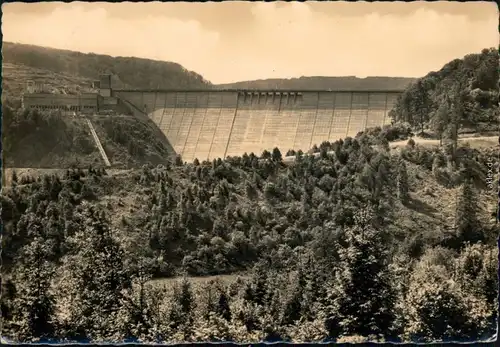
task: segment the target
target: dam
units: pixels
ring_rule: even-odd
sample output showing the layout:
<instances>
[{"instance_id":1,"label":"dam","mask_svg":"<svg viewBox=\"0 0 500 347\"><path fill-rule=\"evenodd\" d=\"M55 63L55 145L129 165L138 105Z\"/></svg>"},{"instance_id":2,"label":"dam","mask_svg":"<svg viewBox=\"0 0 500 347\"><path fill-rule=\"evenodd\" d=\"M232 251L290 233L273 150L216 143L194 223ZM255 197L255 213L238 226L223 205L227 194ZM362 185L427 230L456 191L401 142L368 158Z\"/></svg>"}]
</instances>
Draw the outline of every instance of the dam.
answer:
<instances>
[{"instance_id":1,"label":"dam","mask_svg":"<svg viewBox=\"0 0 500 347\"><path fill-rule=\"evenodd\" d=\"M181 155L183 160L189 162L196 158L201 161L253 153L259 155L265 150L271 151L277 146L284 155L289 149L307 151L315 145L319 145L324 141L333 141L355 135L366 128L390 124L389 112L395 104L402 90L368 91L295 91L275 90L271 91L239 90L174 91L170 90L123 90L113 89L112 96L127 104L134 114L146 114L164 134L177 154Z\"/></svg>"}]
</instances>

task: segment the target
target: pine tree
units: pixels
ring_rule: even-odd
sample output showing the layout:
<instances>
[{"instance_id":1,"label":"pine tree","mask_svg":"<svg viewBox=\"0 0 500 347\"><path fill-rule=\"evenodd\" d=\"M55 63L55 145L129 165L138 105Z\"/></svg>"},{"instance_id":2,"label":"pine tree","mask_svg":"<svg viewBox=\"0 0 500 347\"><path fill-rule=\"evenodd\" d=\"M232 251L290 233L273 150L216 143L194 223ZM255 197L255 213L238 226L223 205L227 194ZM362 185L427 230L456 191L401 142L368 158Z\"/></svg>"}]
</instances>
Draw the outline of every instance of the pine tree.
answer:
<instances>
[{"instance_id":1,"label":"pine tree","mask_svg":"<svg viewBox=\"0 0 500 347\"><path fill-rule=\"evenodd\" d=\"M395 303L395 293L392 276L388 266L388 256L387 241L383 238L384 233L373 226L374 215L370 208L355 216L355 226L346 230L347 248L340 251L341 262L340 269L336 277L336 285L333 305L341 325L344 335L358 335L365 336L382 334L390 337L393 323L395 318L393 310Z\"/></svg>"},{"instance_id":2,"label":"pine tree","mask_svg":"<svg viewBox=\"0 0 500 347\"><path fill-rule=\"evenodd\" d=\"M256 200L257 196L258 198L258 193L256 187L250 181L246 181L245 184L245 189L247 197L252 201Z\"/></svg>"},{"instance_id":3,"label":"pine tree","mask_svg":"<svg viewBox=\"0 0 500 347\"><path fill-rule=\"evenodd\" d=\"M285 299L284 306L283 318L282 322L284 325L288 325L292 324L297 321L301 318L302 308L302 298L304 294L305 280L304 274L301 268L299 268L291 284L288 286L287 295Z\"/></svg>"},{"instance_id":4,"label":"pine tree","mask_svg":"<svg viewBox=\"0 0 500 347\"><path fill-rule=\"evenodd\" d=\"M401 158L398 163L397 186L398 197L403 204L407 203L409 199L409 188L408 175L406 165L403 159Z\"/></svg>"},{"instance_id":5,"label":"pine tree","mask_svg":"<svg viewBox=\"0 0 500 347\"><path fill-rule=\"evenodd\" d=\"M229 303L229 298L225 290L221 290L219 294L219 298L217 308L217 314L218 314L223 318L228 321L231 321L231 313Z\"/></svg>"},{"instance_id":6,"label":"pine tree","mask_svg":"<svg viewBox=\"0 0 500 347\"><path fill-rule=\"evenodd\" d=\"M271 159L272 155L269 151L265 150L264 150L261 155L261 159Z\"/></svg>"},{"instance_id":7,"label":"pine tree","mask_svg":"<svg viewBox=\"0 0 500 347\"><path fill-rule=\"evenodd\" d=\"M12 172L11 179L12 185L17 185L18 181L18 176L16 170L13 170Z\"/></svg>"},{"instance_id":8,"label":"pine tree","mask_svg":"<svg viewBox=\"0 0 500 347\"><path fill-rule=\"evenodd\" d=\"M117 319L116 326L121 330L122 336L129 338L143 338L148 335L153 327L152 320L154 319L149 300L150 291L146 284L150 279L153 268L153 261L149 259L140 258L132 270L133 274L133 280L135 285L132 290L125 292L121 304L122 306L120 311L121 319Z\"/></svg>"},{"instance_id":9,"label":"pine tree","mask_svg":"<svg viewBox=\"0 0 500 347\"><path fill-rule=\"evenodd\" d=\"M441 146L442 144L442 140L444 132L448 124L450 119L449 110L449 101L447 100L442 104L440 105L435 115L432 120L432 127L435 132L439 135L440 143Z\"/></svg>"},{"instance_id":10,"label":"pine tree","mask_svg":"<svg viewBox=\"0 0 500 347\"><path fill-rule=\"evenodd\" d=\"M463 242L470 242L474 243L483 239L483 234L481 230L481 225L479 217L479 211L478 200L474 188L472 180L466 178L461 188L461 189L458 201L456 215L456 226L459 239Z\"/></svg>"},{"instance_id":11,"label":"pine tree","mask_svg":"<svg viewBox=\"0 0 500 347\"><path fill-rule=\"evenodd\" d=\"M414 101L413 99L414 112L419 115L417 122L419 123L421 129L421 133L425 132L424 131L424 126L429 117L429 113L431 100L430 99L426 89L420 79L415 86L416 89Z\"/></svg>"},{"instance_id":12,"label":"pine tree","mask_svg":"<svg viewBox=\"0 0 500 347\"><path fill-rule=\"evenodd\" d=\"M175 165L178 166L182 166L183 164L183 160L181 155L179 154L177 154L175 158Z\"/></svg>"},{"instance_id":13,"label":"pine tree","mask_svg":"<svg viewBox=\"0 0 500 347\"><path fill-rule=\"evenodd\" d=\"M276 162L281 162L282 158L282 155L280 151L277 147L275 147L272 152L272 160Z\"/></svg>"},{"instance_id":14,"label":"pine tree","mask_svg":"<svg viewBox=\"0 0 500 347\"><path fill-rule=\"evenodd\" d=\"M320 317L318 316L323 313L326 296L326 292L325 283L330 272L334 272L331 269L331 264L328 260L324 259L325 263L328 268L322 267L312 255L309 255L302 266L304 273L304 288L302 297L301 316L306 320L311 321Z\"/></svg>"},{"instance_id":15,"label":"pine tree","mask_svg":"<svg viewBox=\"0 0 500 347\"><path fill-rule=\"evenodd\" d=\"M415 268L411 276L404 315L407 321L406 334L408 338L427 341L450 339L454 340L467 338L478 339L485 330L486 326L484 317L488 315L489 310L484 301L471 300L459 287L456 282L451 281L444 266L430 263L422 259Z\"/></svg>"},{"instance_id":16,"label":"pine tree","mask_svg":"<svg viewBox=\"0 0 500 347\"><path fill-rule=\"evenodd\" d=\"M19 259L19 263L14 272L14 279L17 291L15 299L13 303L13 322L15 322L12 327L17 338L21 341L27 342L44 338L54 338L55 328L55 299L51 287L51 283L54 273L54 266L48 261L47 256L50 252L50 248L43 239L41 235L37 235L32 242L23 247Z\"/></svg>"},{"instance_id":17,"label":"pine tree","mask_svg":"<svg viewBox=\"0 0 500 347\"><path fill-rule=\"evenodd\" d=\"M464 115L464 102L465 104L463 88L461 81L454 88L452 92L453 94L451 101L451 114L449 120L449 125L447 131L447 136L451 141L452 158L456 159L456 153L458 145L458 131L463 121Z\"/></svg>"},{"instance_id":18,"label":"pine tree","mask_svg":"<svg viewBox=\"0 0 500 347\"><path fill-rule=\"evenodd\" d=\"M63 261L63 269L60 284L60 291L65 299L63 306L67 311L69 318L66 322L67 333L74 338L108 339L117 333L114 318L121 307L124 291L130 289L131 281L130 275L125 267L123 259L124 253L121 247L112 237L109 223L103 215L85 206L79 224L83 226L70 241L72 251Z\"/></svg>"},{"instance_id":19,"label":"pine tree","mask_svg":"<svg viewBox=\"0 0 500 347\"><path fill-rule=\"evenodd\" d=\"M191 324L193 320L193 316L192 313L195 307L194 296L191 283L187 277L183 277L174 287L174 291L173 296L174 304L170 313L170 320L174 328Z\"/></svg>"}]
</instances>

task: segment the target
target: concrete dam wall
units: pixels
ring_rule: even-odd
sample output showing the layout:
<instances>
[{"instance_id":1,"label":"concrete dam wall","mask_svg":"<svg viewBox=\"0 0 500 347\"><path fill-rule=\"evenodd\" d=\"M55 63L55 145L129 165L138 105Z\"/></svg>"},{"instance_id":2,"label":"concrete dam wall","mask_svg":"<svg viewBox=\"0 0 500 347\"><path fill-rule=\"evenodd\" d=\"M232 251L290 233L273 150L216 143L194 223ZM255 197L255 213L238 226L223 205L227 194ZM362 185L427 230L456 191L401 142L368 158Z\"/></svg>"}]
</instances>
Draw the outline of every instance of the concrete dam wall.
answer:
<instances>
[{"instance_id":1,"label":"concrete dam wall","mask_svg":"<svg viewBox=\"0 0 500 347\"><path fill-rule=\"evenodd\" d=\"M136 112L145 112L163 132L176 152L186 161L191 161L195 158L201 160L236 156L252 152L259 155L265 150L271 151L276 146L285 154L289 149L308 151L314 144L320 145L323 141L333 141L350 136L352 137L367 127L381 126L391 122L388 115L401 91L364 92L330 91L314 91L296 92L274 91L265 92L260 91L147 91L113 90L114 96L133 104Z\"/></svg>"}]
</instances>

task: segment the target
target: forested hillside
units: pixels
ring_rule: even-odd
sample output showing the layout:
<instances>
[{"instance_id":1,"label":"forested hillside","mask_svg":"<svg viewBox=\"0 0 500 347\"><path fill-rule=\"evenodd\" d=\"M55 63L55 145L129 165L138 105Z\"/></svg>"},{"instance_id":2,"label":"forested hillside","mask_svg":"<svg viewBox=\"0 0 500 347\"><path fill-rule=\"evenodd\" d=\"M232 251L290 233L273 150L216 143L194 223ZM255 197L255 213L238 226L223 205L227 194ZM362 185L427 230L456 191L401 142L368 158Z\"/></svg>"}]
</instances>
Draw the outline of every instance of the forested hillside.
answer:
<instances>
[{"instance_id":1,"label":"forested hillside","mask_svg":"<svg viewBox=\"0 0 500 347\"><path fill-rule=\"evenodd\" d=\"M102 166L102 159L89 132L85 119L74 118L61 115L56 112L42 112L34 110L20 110L20 93L25 90L27 81L31 80L45 85L49 91L71 93L88 90L92 82L103 72L112 73L115 87L138 88L210 88L210 84L199 75L188 71L178 64L135 58L113 57L102 55L88 54L42 47L4 42L2 51L3 55L2 70L2 109L4 157L6 167L33 168L48 168ZM138 117L131 118L117 117L111 119L93 119L96 131L114 168L138 167L143 164L150 163L155 165L168 163L174 152L166 138L149 119Z\"/></svg>"},{"instance_id":2,"label":"forested hillside","mask_svg":"<svg viewBox=\"0 0 500 347\"><path fill-rule=\"evenodd\" d=\"M395 120L408 122L421 130L430 131L438 138L456 136L458 130L465 129L475 131L488 129L498 131L500 113L498 105L499 99L499 54L497 48L484 49L480 54L470 54L461 59L453 60L438 71L430 73L410 85L400 97L391 115Z\"/></svg>"},{"instance_id":3,"label":"forested hillside","mask_svg":"<svg viewBox=\"0 0 500 347\"><path fill-rule=\"evenodd\" d=\"M216 88L227 89L257 89L272 90L276 89L295 90L352 90L356 91L375 90L402 90L416 79L411 78L389 77L375 77L359 78L351 76L341 77L330 77L312 76L310 77L305 77L286 79L270 79L250 81L245 81L227 84L220 84L215 86Z\"/></svg>"},{"instance_id":4,"label":"forested hillside","mask_svg":"<svg viewBox=\"0 0 500 347\"><path fill-rule=\"evenodd\" d=\"M260 159L253 155L208 162L137 170L117 176L108 176L100 170L69 170L62 177L46 176L37 180L25 179L2 193L2 218L4 225L3 265L9 275L4 285L3 306L5 335L25 340L42 337L105 340L132 337L150 341L290 339L294 341L336 339L340 341L366 339L475 339L495 333L496 271L496 226L493 222L495 194L487 185L487 163L494 158L495 149L486 152L460 146L460 156L452 157L440 149L426 149L411 142L399 152L389 153L386 136L364 134L355 139L322 144L319 158L298 154L295 164L284 166L278 149ZM148 280L183 273L194 275L248 272L248 276L229 283L211 282L196 286L186 280L165 289Z\"/></svg>"},{"instance_id":5,"label":"forested hillside","mask_svg":"<svg viewBox=\"0 0 500 347\"><path fill-rule=\"evenodd\" d=\"M204 162L183 163L179 156L174 162L111 174L99 168L69 169L62 173L35 177L11 175L12 186L3 189L1 197L3 278L1 305L4 335L15 340L120 341L126 339L155 342L196 341L318 341L357 342L369 340L394 341L477 340L495 335L497 312L497 249L495 240L500 230L495 221L497 202L497 147L478 148L458 141L458 130L476 126L497 111L492 101L496 90L490 77L496 56L492 49L454 62L409 86L393 114L397 124L368 130L334 143L325 142L312 149L318 156L290 153L296 160L285 163L280 150ZM38 155L61 142L79 154L88 147L78 142L82 131L49 114L14 111L2 125L8 141L3 141L13 160L22 156L24 146L35 144L41 148ZM114 118L95 119L100 137L106 138L107 148L119 162L128 162L127 151L140 159L151 155L142 147L161 155L166 146L144 126ZM422 129L437 132L445 146L425 147L408 137ZM234 274L231 280L191 281L191 276ZM44 134L56 126L53 138L37 142L26 134ZM406 145L391 150L389 141L409 139ZM486 100L473 98L485 92ZM176 276L184 276L178 282L170 279ZM144 144L132 142L143 138Z\"/></svg>"},{"instance_id":6,"label":"forested hillside","mask_svg":"<svg viewBox=\"0 0 500 347\"><path fill-rule=\"evenodd\" d=\"M315 90L402 90L415 80L410 78L376 77L359 78L353 77L324 77L318 76L287 79L270 79L213 85L198 74L187 70L177 63L157 61L132 57L113 57L105 55L89 54L37 46L3 42L3 72L5 76L3 82L4 90L13 95L21 91L27 81L32 79L52 85L56 88L66 84L82 86L81 81L88 85L102 73L111 73L113 77L113 84L118 88L205 89L209 88L228 89L282 89ZM39 79L45 75L52 78Z\"/></svg>"},{"instance_id":7,"label":"forested hillside","mask_svg":"<svg viewBox=\"0 0 500 347\"><path fill-rule=\"evenodd\" d=\"M3 42L2 48L3 64L7 63L21 66L44 70L59 74L65 74L96 80L100 73L111 73L113 77L113 82L116 88L158 88L171 89L210 88L211 84L198 74L187 70L177 63L130 57L113 57L106 55L90 54L31 45ZM17 78L17 83L22 82Z\"/></svg>"},{"instance_id":8,"label":"forested hillside","mask_svg":"<svg viewBox=\"0 0 500 347\"><path fill-rule=\"evenodd\" d=\"M17 105L9 103L2 105L2 121L3 131L2 135L4 166L11 168L51 168L86 167L91 166L103 167L103 161L91 135L85 118L63 115L57 112L43 112L36 110L20 110ZM160 132L151 120L146 117L112 117L107 116L99 118L93 117L92 122L111 163L114 168L124 168L139 167L143 164L150 163L155 165L168 163L172 159L174 152L165 136Z\"/></svg>"}]
</instances>

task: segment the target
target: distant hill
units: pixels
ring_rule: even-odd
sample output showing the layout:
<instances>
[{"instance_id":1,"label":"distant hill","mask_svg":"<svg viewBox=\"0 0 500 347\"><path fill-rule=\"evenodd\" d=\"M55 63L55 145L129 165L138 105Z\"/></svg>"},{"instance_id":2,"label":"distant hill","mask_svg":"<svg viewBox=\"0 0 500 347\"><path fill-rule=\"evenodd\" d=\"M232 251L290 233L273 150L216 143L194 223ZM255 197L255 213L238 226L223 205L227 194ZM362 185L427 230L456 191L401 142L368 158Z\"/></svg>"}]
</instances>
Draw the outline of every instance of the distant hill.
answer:
<instances>
[{"instance_id":1,"label":"distant hill","mask_svg":"<svg viewBox=\"0 0 500 347\"><path fill-rule=\"evenodd\" d=\"M268 79L251 81L247 81L225 84L219 84L214 87L221 89L274 89L281 90L285 89L296 90L357 90L361 91L368 90L403 90L412 82L417 80L413 78L395 77L376 77L358 78L353 76L339 77L328 77L314 76L312 77L305 77L286 79Z\"/></svg>"},{"instance_id":2,"label":"distant hill","mask_svg":"<svg viewBox=\"0 0 500 347\"><path fill-rule=\"evenodd\" d=\"M13 79L15 85L22 85L30 78L30 74L23 73L28 71L47 75L51 72L59 76L63 75L72 76L79 81L83 79L93 80L97 78L100 73L111 73L113 77L113 82L116 87L145 88L162 88L166 89L173 88L210 88L211 84L200 75L186 69L177 63L130 57L114 57L92 53L86 54L67 50L63 50L31 45L3 42L3 69L10 64L9 78L4 83L9 91L17 88L12 86ZM16 76L16 66L19 71ZM61 82L65 80L60 78Z\"/></svg>"},{"instance_id":3,"label":"distant hill","mask_svg":"<svg viewBox=\"0 0 500 347\"><path fill-rule=\"evenodd\" d=\"M50 48L32 45L3 42L3 62L2 66L3 80L2 85L4 96L18 97L29 79L44 84L50 89L56 89L64 85L79 89L85 88L102 73L112 73L113 84L116 88L173 89L293 89L308 90L403 90L416 79L399 77L375 77L359 78L351 76L343 77L304 77L288 79L269 79L214 85L195 72L189 71L177 63L130 57L113 57L105 55L91 53L87 54L73 51Z\"/></svg>"}]
</instances>

